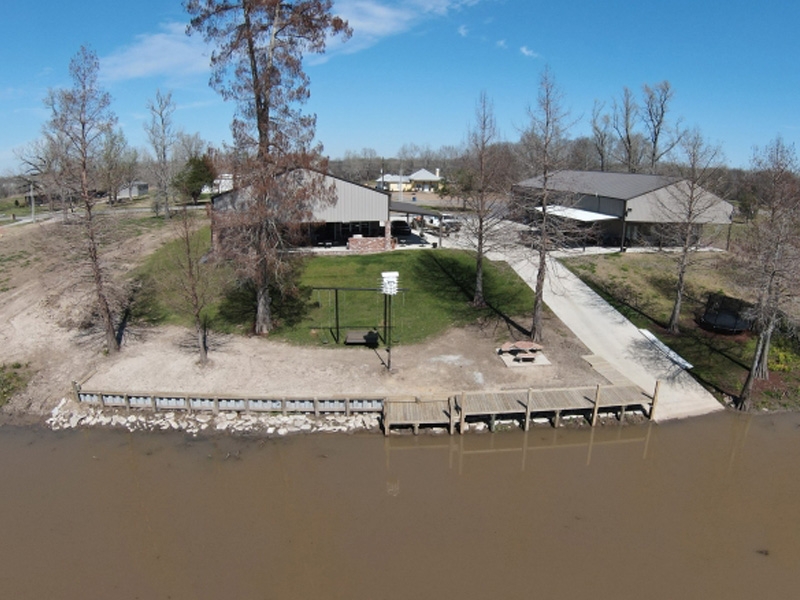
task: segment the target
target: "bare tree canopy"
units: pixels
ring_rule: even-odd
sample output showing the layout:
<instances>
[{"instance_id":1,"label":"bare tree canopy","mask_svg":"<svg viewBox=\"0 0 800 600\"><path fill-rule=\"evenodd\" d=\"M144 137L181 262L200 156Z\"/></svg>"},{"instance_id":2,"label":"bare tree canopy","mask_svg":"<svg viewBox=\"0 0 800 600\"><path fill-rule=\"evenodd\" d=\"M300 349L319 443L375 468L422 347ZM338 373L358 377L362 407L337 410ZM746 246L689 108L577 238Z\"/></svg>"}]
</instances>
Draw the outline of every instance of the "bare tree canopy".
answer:
<instances>
[{"instance_id":1,"label":"bare tree canopy","mask_svg":"<svg viewBox=\"0 0 800 600\"><path fill-rule=\"evenodd\" d=\"M323 54L329 37L336 35L351 36L351 30L345 20L331 14L332 0L306 0L291 2L276 0L189 0L184 4L192 20L187 31L202 33L205 39L217 46L211 57L213 72L211 83L225 98L237 102L238 110L233 126L234 137L239 148L257 147L258 158L290 156L298 150L302 151L312 142L315 118L301 114L297 107L309 98L309 80L302 68L302 56L308 53Z\"/></svg>"},{"instance_id":2,"label":"bare tree canopy","mask_svg":"<svg viewBox=\"0 0 800 600\"><path fill-rule=\"evenodd\" d=\"M153 164L156 183L156 212L163 206L165 218L170 218L169 197L169 188L173 177L170 156L176 137L172 118L175 108L171 92L162 95L161 90L157 90L155 99L148 101L147 107L150 114L150 121L145 124L145 130L156 157Z\"/></svg>"},{"instance_id":3,"label":"bare tree canopy","mask_svg":"<svg viewBox=\"0 0 800 600\"><path fill-rule=\"evenodd\" d=\"M504 231L507 196L515 179L513 155L509 147L501 142L497 129L492 103L483 91L475 107L475 120L467 135L467 143L458 168L447 187L447 194L457 201L468 211L464 223L464 229L468 234L467 239L471 240L476 254L476 274L473 306L485 306L483 279L484 271L484 260L486 253L507 239L508 235Z\"/></svg>"},{"instance_id":4,"label":"bare tree canopy","mask_svg":"<svg viewBox=\"0 0 800 600\"><path fill-rule=\"evenodd\" d=\"M657 164L660 160L679 144L682 136L679 121L671 128L667 121L667 115L674 93L669 82L665 80L651 87L647 84L643 85L644 101L643 120L648 140L649 152L649 173L655 173Z\"/></svg>"}]
</instances>

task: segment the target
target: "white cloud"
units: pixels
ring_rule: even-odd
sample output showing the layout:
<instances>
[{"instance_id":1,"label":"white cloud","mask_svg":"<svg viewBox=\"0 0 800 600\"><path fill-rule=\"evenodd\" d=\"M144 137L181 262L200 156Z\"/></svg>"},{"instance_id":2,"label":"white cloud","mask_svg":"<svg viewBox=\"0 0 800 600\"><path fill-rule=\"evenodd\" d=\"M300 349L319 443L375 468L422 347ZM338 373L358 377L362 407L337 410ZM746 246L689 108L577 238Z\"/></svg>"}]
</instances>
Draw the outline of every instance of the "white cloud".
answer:
<instances>
[{"instance_id":1,"label":"white cloud","mask_svg":"<svg viewBox=\"0 0 800 600\"><path fill-rule=\"evenodd\" d=\"M341 44L332 39L331 52L339 51L353 53L369 48L384 38L405 33L421 23L476 4L483 0L401 0L393 2L386 0L337 0L332 11L346 19L353 30L353 36L347 43ZM463 35L462 28L458 32Z\"/></svg>"},{"instance_id":2,"label":"white cloud","mask_svg":"<svg viewBox=\"0 0 800 600\"><path fill-rule=\"evenodd\" d=\"M458 28L458 31L459 35L463 37L467 37L469 32L468 26L462 25Z\"/></svg>"},{"instance_id":3,"label":"white cloud","mask_svg":"<svg viewBox=\"0 0 800 600\"><path fill-rule=\"evenodd\" d=\"M507 49L507 41L504 39L496 41L496 45L497 47L503 49Z\"/></svg>"},{"instance_id":4,"label":"white cloud","mask_svg":"<svg viewBox=\"0 0 800 600\"><path fill-rule=\"evenodd\" d=\"M158 75L175 76L199 74L209 71L209 52L205 43L199 35L186 36L184 23L167 23L161 25L162 32L138 35L134 43L119 50L101 60L101 76L107 81L117 81L149 77Z\"/></svg>"},{"instance_id":5,"label":"white cloud","mask_svg":"<svg viewBox=\"0 0 800 600\"><path fill-rule=\"evenodd\" d=\"M530 49L526 46L522 46L519 51L526 57L532 58L536 58L540 55L539 54Z\"/></svg>"}]
</instances>

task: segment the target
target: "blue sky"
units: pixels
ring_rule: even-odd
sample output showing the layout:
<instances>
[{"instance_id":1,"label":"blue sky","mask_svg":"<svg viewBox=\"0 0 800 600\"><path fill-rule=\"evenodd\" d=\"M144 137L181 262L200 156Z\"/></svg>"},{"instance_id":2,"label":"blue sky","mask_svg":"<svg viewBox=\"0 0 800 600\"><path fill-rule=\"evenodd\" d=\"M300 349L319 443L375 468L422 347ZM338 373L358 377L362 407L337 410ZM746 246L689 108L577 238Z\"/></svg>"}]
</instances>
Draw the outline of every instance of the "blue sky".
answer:
<instances>
[{"instance_id":1,"label":"blue sky","mask_svg":"<svg viewBox=\"0 0 800 600\"><path fill-rule=\"evenodd\" d=\"M524 0L335 0L334 11L349 19L355 34L346 44L333 43L324 57L312 56L305 62L313 94L305 110L318 114L317 136L331 157L340 157L348 150L375 149L380 155L393 156L405 142L435 148L461 143L472 120L477 97L484 89L493 102L502 137L515 141L527 122L527 107L535 103L539 74L547 64L556 78L575 124L570 132L575 136L587 133L594 99L610 103L627 86L638 93L643 84L669 80L674 88L673 117L700 128L710 141L721 145L730 166L747 166L754 146L763 146L779 134L791 144L800 141L800 35L800 4L778 0L756 2L740 0L563 0L556 2ZM17 164L13 151L38 138L47 116L42 103L48 89L70 85L67 65L82 44L89 44L101 59L101 82L114 99L113 107L131 145L145 147L146 102L159 90L171 90L178 107L174 117L176 125L217 145L229 139L229 125L234 107L208 87L208 49L198 36L185 36L186 16L179 0L143 0L117 3L106 0L44 0L33 2L14 1L5 7L0 48L0 175L13 172Z\"/></svg>"}]
</instances>

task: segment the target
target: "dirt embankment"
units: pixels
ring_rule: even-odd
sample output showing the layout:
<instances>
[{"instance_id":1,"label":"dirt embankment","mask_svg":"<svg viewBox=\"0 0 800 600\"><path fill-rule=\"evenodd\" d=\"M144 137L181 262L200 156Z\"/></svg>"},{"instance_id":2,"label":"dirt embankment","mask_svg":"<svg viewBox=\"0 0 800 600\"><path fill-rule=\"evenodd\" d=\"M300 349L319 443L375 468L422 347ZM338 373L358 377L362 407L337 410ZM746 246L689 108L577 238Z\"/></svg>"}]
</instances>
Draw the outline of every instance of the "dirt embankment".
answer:
<instances>
[{"instance_id":1,"label":"dirt embankment","mask_svg":"<svg viewBox=\"0 0 800 600\"><path fill-rule=\"evenodd\" d=\"M550 364L508 369L494 352L501 339L507 339L508 331L491 325L456 328L423 344L393 348L391 373L385 367L386 351L355 347L297 347L270 339L221 336L207 366L198 366L195 352L186 348L187 332L174 326L149 329L125 340L121 353L103 356L97 338L79 336L74 326L79 307L90 300L84 286L78 285L63 258L41 250L54 229L51 224L2 229L0 256L25 255L5 264L8 290L0 293L0 362L29 362L35 374L27 389L15 397L2 409L6 420L21 422L41 421L70 389L72 380L83 381L86 388L123 391L197 392L227 394L303 396L379 394L397 396L443 397L463 390L586 385L605 381L582 359L587 350L554 316L548 320L544 354ZM160 231L120 245L115 254L123 266L160 243L167 232Z\"/></svg>"}]
</instances>

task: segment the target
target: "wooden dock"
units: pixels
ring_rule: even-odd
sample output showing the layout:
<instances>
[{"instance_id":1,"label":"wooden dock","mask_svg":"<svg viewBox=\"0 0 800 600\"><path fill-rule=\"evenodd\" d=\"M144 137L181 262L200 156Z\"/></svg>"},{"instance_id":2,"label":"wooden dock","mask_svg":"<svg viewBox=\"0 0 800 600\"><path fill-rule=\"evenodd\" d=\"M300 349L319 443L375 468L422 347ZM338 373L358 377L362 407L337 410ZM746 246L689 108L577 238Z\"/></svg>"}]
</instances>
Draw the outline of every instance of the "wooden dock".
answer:
<instances>
[{"instance_id":1,"label":"wooden dock","mask_svg":"<svg viewBox=\"0 0 800 600\"><path fill-rule=\"evenodd\" d=\"M421 427L446 427L452 436L458 426L459 434L468 430L468 422L487 421L493 431L498 418L517 419L527 432L533 419L548 418L554 427L559 427L562 417L569 415L583 416L592 426L596 425L600 412L613 412L621 422L629 409L638 409L653 421L658 395L659 381L652 396L624 379L625 383L602 386L552 389L529 389L491 392L485 391L464 392L445 398L422 399L415 397L347 396L313 397L259 397L172 393L137 393L114 391L85 390L73 381L75 398L81 403L107 408L130 410L134 409L179 411L236 412L251 414L304 414L318 417L328 414L350 415L380 412L385 435L389 435L391 427L411 427L416 435Z\"/></svg>"},{"instance_id":2,"label":"wooden dock","mask_svg":"<svg viewBox=\"0 0 800 600\"><path fill-rule=\"evenodd\" d=\"M559 427L562 415L584 415L591 425L595 426L600 412L612 412L622 421L629 409L639 409L652 421L658 394L658 383L651 397L634 385L618 385L536 390L532 389L495 392L465 392L445 400L388 400L384 402L383 419L384 431L387 436L392 427L412 427L416 434L422 426L446 426L452 436L455 432L457 422L460 433L467 430L467 420L488 420L493 431L498 417L521 419L524 430L528 431L532 418L548 418L554 427Z\"/></svg>"}]
</instances>

